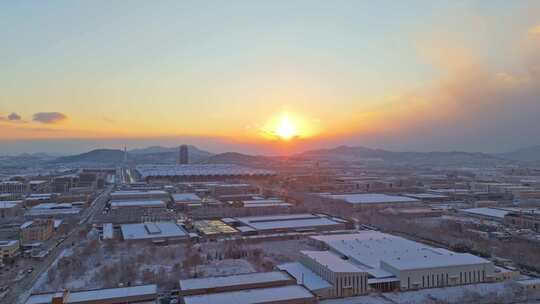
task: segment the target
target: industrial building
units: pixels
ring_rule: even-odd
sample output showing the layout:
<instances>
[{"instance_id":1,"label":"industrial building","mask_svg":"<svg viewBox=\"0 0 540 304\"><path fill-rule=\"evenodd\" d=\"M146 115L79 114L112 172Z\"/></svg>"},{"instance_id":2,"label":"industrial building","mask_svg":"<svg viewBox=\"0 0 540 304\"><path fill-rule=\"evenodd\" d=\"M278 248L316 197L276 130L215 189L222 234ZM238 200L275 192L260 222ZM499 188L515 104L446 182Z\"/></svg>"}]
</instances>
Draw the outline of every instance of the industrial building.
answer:
<instances>
[{"instance_id":1,"label":"industrial building","mask_svg":"<svg viewBox=\"0 0 540 304\"><path fill-rule=\"evenodd\" d=\"M224 180L242 178L248 179L267 178L275 175L274 171L261 169L255 169L232 164L192 164L188 165L141 165L136 167L138 174L147 181L153 180L174 181L178 182L183 181Z\"/></svg>"},{"instance_id":2,"label":"industrial building","mask_svg":"<svg viewBox=\"0 0 540 304\"><path fill-rule=\"evenodd\" d=\"M333 230L342 230L350 228L349 226L349 222L343 219L320 214L292 214L288 215L258 216L222 219L227 223L238 229L242 227L249 227L260 233L294 232L322 231Z\"/></svg>"},{"instance_id":3,"label":"industrial building","mask_svg":"<svg viewBox=\"0 0 540 304\"><path fill-rule=\"evenodd\" d=\"M158 296L156 285L143 285L141 286L135 286L118 288L100 289L81 291L63 291L48 293L32 294L24 304L111 304L124 304L128 303L149 304L154 304Z\"/></svg>"},{"instance_id":4,"label":"industrial building","mask_svg":"<svg viewBox=\"0 0 540 304\"><path fill-rule=\"evenodd\" d=\"M322 249L327 249L338 257L345 259L367 272L369 276L368 284L371 289L386 290L399 289L404 290L430 288L492 281L495 267L491 261L466 253L457 253L441 248L436 248L395 236L375 231L362 231L354 234L328 235L314 236L310 238Z\"/></svg>"},{"instance_id":5,"label":"industrial building","mask_svg":"<svg viewBox=\"0 0 540 304\"><path fill-rule=\"evenodd\" d=\"M154 242L163 242L180 241L187 240L189 236L185 229L173 222L146 222L148 223L126 224L121 225L122 238L127 241L142 240L150 240Z\"/></svg>"},{"instance_id":6,"label":"industrial building","mask_svg":"<svg viewBox=\"0 0 540 304\"><path fill-rule=\"evenodd\" d=\"M356 194L322 194L322 196L330 199L340 201L356 209L371 208L402 207L418 207L423 205L421 201L417 199L408 197L392 195L373 193L358 193Z\"/></svg>"}]
</instances>

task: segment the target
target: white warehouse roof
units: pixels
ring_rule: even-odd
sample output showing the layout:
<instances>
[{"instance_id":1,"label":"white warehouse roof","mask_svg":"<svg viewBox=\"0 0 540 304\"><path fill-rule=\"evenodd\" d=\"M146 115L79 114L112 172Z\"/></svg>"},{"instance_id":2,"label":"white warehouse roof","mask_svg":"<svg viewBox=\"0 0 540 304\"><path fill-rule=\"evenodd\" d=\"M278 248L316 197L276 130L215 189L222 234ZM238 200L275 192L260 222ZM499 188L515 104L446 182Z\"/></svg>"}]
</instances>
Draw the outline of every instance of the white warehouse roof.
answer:
<instances>
[{"instance_id":1,"label":"white warehouse roof","mask_svg":"<svg viewBox=\"0 0 540 304\"><path fill-rule=\"evenodd\" d=\"M173 238L180 238L187 237L187 232L177 224L173 222L148 222L150 223L126 224L121 225L121 229L124 240L135 240L150 239Z\"/></svg>"},{"instance_id":2,"label":"white warehouse roof","mask_svg":"<svg viewBox=\"0 0 540 304\"><path fill-rule=\"evenodd\" d=\"M136 169L143 178L152 177L167 176L171 177L172 176L261 176L272 175L276 174L272 170L255 169L232 164L192 164L190 165L141 165L136 167Z\"/></svg>"},{"instance_id":3,"label":"white warehouse roof","mask_svg":"<svg viewBox=\"0 0 540 304\"><path fill-rule=\"evenodd\" d=\"M336 195L328 194L324 194L323 196L338 200L342 200L348 203L353 204L374 204L397 203L415 203L420 201L416 199L408 197L391 195L384 194L370 193L360 194L334 194Z\"/></svg>"}]
</instances>

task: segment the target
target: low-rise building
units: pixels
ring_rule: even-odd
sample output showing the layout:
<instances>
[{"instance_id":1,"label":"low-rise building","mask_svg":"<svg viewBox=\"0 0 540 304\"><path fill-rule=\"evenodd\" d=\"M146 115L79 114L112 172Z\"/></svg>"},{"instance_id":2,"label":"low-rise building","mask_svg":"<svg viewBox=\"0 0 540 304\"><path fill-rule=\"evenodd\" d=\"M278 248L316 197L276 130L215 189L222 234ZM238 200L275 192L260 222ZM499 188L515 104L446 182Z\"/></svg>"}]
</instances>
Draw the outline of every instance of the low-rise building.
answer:
<instances>
[{"instance_id":1,"label":"low-rise building","mask_svg":"<svg viewBox=\"0 0 540 304\"><path fill-rule=\"evenodd\" d=\"M7 219L21 215L22 215L23 211L23 201L19 200L17 201L0 201L0 219Z\"/></svg>"},{"instance_id":2,"label":"low-rise building","mask_svg":"<svg viewBox=\"0 0 540 304\"><path fill-rule=\"evenodd\" d=\"M48 240L52 236L54 229L54 220L50 219L39 219L35 220L26 222L20 227L21 231L21 240L23 244L27 243L36 242L42 242Z\"/></svg>"},{"instance_id":3,"label":"low-rise building","mask_svg":"<svg viewBox=\"0 0 540 304\"><path fill-rule=\"evenodd\" d=\"M26 183L19 181L4 181L0 182L0 193L19 193L17 194L26 193L28 188L28 187Z\"/></svg>"},{"instance_id":4,"label":"low-rise building","mask_svg":"<svg viewBox=\"0 0 540 304\"><path fill-rule=\"evenodd\" d=\"M510 212L504 215L504 223L508 225L515 226L526 229L530 229L537 232L540 232L540 212L532 211L527 212Z\"/></svg>"},{"instance_id":5,"label":"low-rise building","mask_svg":"<svg viewBox=\"0 0 540 304\"><path fill-rule=\"evenodd\" d=\"M5 259L13 258L17 256L20 252L20 242L17 240L2 240L4 241L0 241L0 265L4 264Z\"/></svg>"}]
</instances>

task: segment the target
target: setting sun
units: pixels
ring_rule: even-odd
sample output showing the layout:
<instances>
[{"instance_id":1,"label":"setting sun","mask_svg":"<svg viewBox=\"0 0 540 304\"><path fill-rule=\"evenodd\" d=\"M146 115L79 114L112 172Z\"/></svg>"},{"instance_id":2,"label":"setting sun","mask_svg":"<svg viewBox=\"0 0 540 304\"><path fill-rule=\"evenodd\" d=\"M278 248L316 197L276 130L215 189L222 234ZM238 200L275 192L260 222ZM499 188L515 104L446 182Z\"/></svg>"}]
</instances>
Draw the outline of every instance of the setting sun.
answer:
<instances>
[{"instance_id":1,"label":"setting sun","mask_svg":"<svg viewBox=\"0 0 540 304\"><path fill-rule=\"evenodd\" d=\"M297 127L296 126L293 121L290 120L288 116L285 113L281 118L278 127L275 132L281 139L285 140L289 140L293 138L298 135Z\"/></svg>"},{"instance_id":2,"label":"setting sun","mask_svg":"<svg viewBox=\"0 0 540 304\"><path fill-rule=\"evenodd\" d=\"M269 118L267 122L259 129L260 133L259 134L268 140L291 141L298 139L304 139L311 138L320 133L320 129L319 122L312 118L308 118L295 112L288 111L284 111Z\"/></svg>"}]
</instances>

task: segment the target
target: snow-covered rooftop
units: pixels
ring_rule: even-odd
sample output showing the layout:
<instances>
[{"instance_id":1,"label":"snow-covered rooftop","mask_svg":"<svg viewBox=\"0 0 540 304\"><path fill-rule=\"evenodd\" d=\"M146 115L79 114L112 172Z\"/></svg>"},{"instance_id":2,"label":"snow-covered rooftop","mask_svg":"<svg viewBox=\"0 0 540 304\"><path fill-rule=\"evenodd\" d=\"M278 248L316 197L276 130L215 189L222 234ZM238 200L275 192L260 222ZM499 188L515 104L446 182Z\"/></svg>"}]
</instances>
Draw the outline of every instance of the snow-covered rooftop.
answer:
<instances>
[{"instance_id":1,"label":"snow-covered rooftop","mask_svg":"<svg viewBox=\"0 0 540 304\"><path fill-rule=\"evenodd\" d=\"M368 272L377 278L388 277L388 271L382 267L384 263L400 270L458 266L463 265L481 264L490 263L489 261L469 254L456 253L445 249L433 247L392 235L374 231L363 231L353 234L331 235L325 235L313 236L312 238L326 243L332 250L350 258L354 262L360 265L368 268Z\"/></svg>"},{"instance_id":2,"label":"snow-covered rooftop","mask_svg":"<svg viewBox=\"0 0 540 304\"><path fill-rule=\"evenodd\" d=\"M178 238L187 237L187 232L177 224L173 222L150 222L146 223L130 224L125 224L121 225L121 229L124 240L137 240L148 239L171 238Z\"/></svg>"},{"instance_id":3,"label":"snow-covered rooftop","mask_svg":"<svg viewBox=\"0 0 540 304\"><path fill-rule=\"evenodd\" d=\"M204 289L235 286L242 285L263 283L272 282L289 281L293 279L284 272L278 271L274 271L270 272L266 272L242 274L237 275L201 278L180 280L179 283L180 289L184 291Z\"/></svg>"},{"instance_id":4,"label":"snow-covered rooftop","mask_svg":"<svg viewBox=\"0 0 540 304\"><path fill-rule=\"evenodd\" d=\"M328 251L301 251L302 254L317 262L317 263L326 267L333 272L343 272L347 273L358 272L365 272L365 270L358 267L346 260L332 252Z\"/></svg>"},{"instance_id":5,"label":"snow-covered rooftop","mask_svg":"<svg viewBox=\"0 0 540 304\"><path fill-rule=\"evenodd\" d=\"M290 285L286 286L270 288L252 289L239 291L210 294L184 297L184 304L228 304L232 303L239 304L268 303L292 300L297 300L310 299L315 298L313 294L303 287L298 285Z\"/></svg>"},{"instance_id":6,"label":"snow-covered rooftop","mask_svg":"<svg viewBox=\"0 0 540 304\"><path fill-rule=\"evenodd\" d=\"M280 215L264 216L242 217L236 219L246 225L258 230L286 229L303 228L338 225L343 223L337 222L329 218L312 214L293 214L289 215Z\"/></svg>"}]
</instances>

